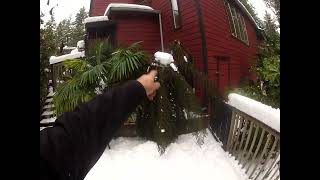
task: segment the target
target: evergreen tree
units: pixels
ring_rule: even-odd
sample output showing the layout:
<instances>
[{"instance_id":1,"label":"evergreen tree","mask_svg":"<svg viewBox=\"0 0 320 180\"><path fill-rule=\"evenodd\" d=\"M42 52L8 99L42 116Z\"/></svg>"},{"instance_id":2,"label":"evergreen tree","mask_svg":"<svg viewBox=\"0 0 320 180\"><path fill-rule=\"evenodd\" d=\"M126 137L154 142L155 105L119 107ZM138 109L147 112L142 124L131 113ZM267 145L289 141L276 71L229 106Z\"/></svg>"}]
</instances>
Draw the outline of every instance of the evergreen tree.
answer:
<instances>
[{"instance_id":1,"label":"evergreen tree","mask_svg":"<svg viewBox=\"0 0 320 180\"><path fill-rule=\"evenodd\" d=\"M67 18L69 19L65 19L61 21L58 25L56 30L57 42L58 44L56 45L60 45L62 44L66 46L72 46L71 42L72 34L71 17Z\"/></svg>"},{"instance_id":2,"label":"evergreen tree","mask_svg":"<svg viewBox=\"0 0 320 180\"><path fill-rule=\"evenodd\" d=\"M48 72L50 68L49 65L49 60L50 56L55 54L56 50L56 45L54 42L55 37L54 34L54 18L52 17L50 21L45 24L44 28L41 28L41 25L45 22L42 20L43 14L42 12L40 15L40 113L42 108L42 107L48 92L48 88L49 72Z\"/></svg>"},{"instance_id":3,"label":"evergreen tree","mask_svg":"<svg viewBox=\"0 0 320 180\"><path fill-rule=\"evenodd\" d=\"M263 27L265 36L265 40L260 47L260 52L261 50L262 57L269 57L275 55L280 55L280 35L278 31L277 30L278 28L276 24L274 18L273 20L271 16L269 13L265 12Z\"/></svg>"},{"instance_id":4,"label":"evergreen tree","mask_svg":"<svg viewBox=\"0 0 320 180\"><path fill-rule=\"evenodd\" d=\"M249 12L260 27L261 27L263 23L262 21L258 16L256 12L254 6L253 8L252 4L249 3L248 0L240 0L240 1L245 7Z\"/></svg>"},{"instance_id":5,"label":"evergreen tree","mask_svg":"<svg viewBox=\"0 0 320 180\"><path fill-rule=\"evenodd\" d=\"M271 9L276 16L277 18L277 20L280 26L280 0L263 0L267 6L267 7Z\"/></svg>"},{"instance_id":6,"label":"evergreen tree","mask_svg":"<svg viewBox=\"0 0 320 180\"><path fill-rule=\"evenodd\" d=\"M56 30L56 24L55 20L54 15L51 15L49 21L45 23L44 28L44 37L48 42L50 45L49 47L53 49L49 50L54 54L56 54L58 51L57 39Z\"/></svg>"},{"instance_id":7,"label":"evergreen tree","mask_svg":"<svg viewBox=\"0 0 320 180\"><path fill-rule=\"evenodd\" d=\"M178 72L174 71L171 67L163 67L157 68L161 86L158 91L157 95L153 101L145 101L137 110L137 133L141 136L154 141L158 144L158 149L160 153L164 153L167 146L175 140L179 135L192 132L196 137L198 145L202 144L206 133L205 128L208 128L209 117L206 112L203 112L202 108L195 94L194 87L194 81L202 81L202 84L209 80L195 69L191 56L183 47L179 41L174 41L170 49L175 60L175 64L178 68ZM214 97L216 91L211 91Z\"/></svg>"},{"instance_id":8,"label":"evergreen tree","mask_svg":"<svg viewBox=\"0 0 320 180\"><path fill-rule=\"evenodd\" d=\"M247 85L239 89L234 90L238 93L247 96L256 100L272 106L278 108L280 107L280 35L277 30L277 26L274 21L271 17L271 15L266 12L264 18L263 26L264 30L265 41L259 46L259 51L260 56L257 61L257 63L252 69L257 75L257 82L251 85Z\"/></svg>"},{"instance_id":9,"label":"evergreen tree","mask_svg":"<svg viewBox=\"0 0 320 180\"><path fill-rule=\"evenodd\" d=\"M86 11L84 7L82 7L76 15L75 20L72 24L73 25L72 34L72 38L70 43L72 46L76 46L78 41L83 40L84 40L85 34L85 30L84 19L88 17L88 13Z\"/></svg>"}]
</instances>

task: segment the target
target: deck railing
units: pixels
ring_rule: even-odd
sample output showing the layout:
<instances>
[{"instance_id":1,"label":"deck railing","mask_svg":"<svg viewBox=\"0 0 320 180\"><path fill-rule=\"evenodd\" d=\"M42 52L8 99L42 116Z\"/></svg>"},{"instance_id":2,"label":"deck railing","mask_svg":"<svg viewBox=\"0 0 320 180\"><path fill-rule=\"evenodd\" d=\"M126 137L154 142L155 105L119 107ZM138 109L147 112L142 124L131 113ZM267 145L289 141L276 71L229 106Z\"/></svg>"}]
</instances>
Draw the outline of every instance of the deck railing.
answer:
<instances>
[{"instance_id":1,"label":"deck railing","mask_svg":"<svg viewBox=\"0 0 320 180\"><path fill-rule=\"evenodd\" d=\"M211 123L211 129L213 133L223 144L223 148L236 159L245 171L249 178L257 180L266 179L274 180L275 179L280 179L280 132L273 129L259 120L241 111L234 107L222 102L219 103L222 103L223 111L218 112L214 118Z\"/></svg>"}]
</instances>

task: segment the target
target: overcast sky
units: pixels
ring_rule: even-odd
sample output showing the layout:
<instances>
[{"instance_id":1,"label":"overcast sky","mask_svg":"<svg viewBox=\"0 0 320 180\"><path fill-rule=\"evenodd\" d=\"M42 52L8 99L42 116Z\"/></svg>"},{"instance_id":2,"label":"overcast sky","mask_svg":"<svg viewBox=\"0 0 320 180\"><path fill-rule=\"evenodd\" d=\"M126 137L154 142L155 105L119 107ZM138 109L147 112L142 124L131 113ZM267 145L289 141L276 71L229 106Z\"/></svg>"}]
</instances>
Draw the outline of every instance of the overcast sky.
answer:
<instances>
[{"instance_id":1,"label":"overcast sky","mask_svg":"<svg viewBox=\"0 0 320 180\"><path fill-rule=\"evenodd\" d=\"M40 10L45 14L44 21L47 21L50 17L49 12L52 7L56 6L53 11L57 23L70 16L74 19L75 15L79 10L81 7L85 7L89 12L90 2L90 0L50 0L50 3L48 7L47 2L48 0L40 0ZM266 10L270 13L271 13L273 17L275 17L271 10L267 8L263 1L264 0L248 0L254 7L260 19L263 19Z\"/></svg>"}]
</instances>

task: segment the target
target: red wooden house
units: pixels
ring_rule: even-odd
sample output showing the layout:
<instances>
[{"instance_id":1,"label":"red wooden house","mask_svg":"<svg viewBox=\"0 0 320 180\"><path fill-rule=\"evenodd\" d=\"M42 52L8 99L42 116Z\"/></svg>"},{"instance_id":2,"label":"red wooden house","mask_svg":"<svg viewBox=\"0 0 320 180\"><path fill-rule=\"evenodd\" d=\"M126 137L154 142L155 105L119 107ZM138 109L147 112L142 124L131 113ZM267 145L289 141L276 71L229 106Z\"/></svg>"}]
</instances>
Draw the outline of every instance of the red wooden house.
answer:
<instances>
[{"instance_id":1,"label":"red wooden house","mask_svg":"<svg viewBox=\"0 0 320 180\"><path fill-rule=\"evenodd\" d=\"M157 51L164 51L169 48L169 44L175 40L179 40L183 45L191 54L198 69L208 74L209 78L216 80L221 91L228 87L238 87L242 78L252 78L255 76L249 72L249 68L254 62L257 56L257 47L261 39L260 32L261 30L245 7L237 0L91 0L89 15L90 17L101 16L107 16L99 20L86 22L87 35L87 39L90 45L90 40L98 38L110 37L113 43L126 45L134 42L141 41L145 51L152 55Z\"/></svg>"}]
</instances>

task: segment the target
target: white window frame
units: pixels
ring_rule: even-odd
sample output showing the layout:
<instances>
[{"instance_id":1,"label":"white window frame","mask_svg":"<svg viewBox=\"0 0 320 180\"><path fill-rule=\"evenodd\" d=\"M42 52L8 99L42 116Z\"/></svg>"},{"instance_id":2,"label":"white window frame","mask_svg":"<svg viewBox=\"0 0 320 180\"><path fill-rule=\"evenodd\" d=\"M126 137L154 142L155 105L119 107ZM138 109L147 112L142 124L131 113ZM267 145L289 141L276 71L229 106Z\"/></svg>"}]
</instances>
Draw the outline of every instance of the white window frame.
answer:
<instances>
[{"instance_id":1,"label":"white window frame","mask_svg":"<svg viewBox=\"0 0 320 180\"><path fill-rule=\"evenodd\" d=\"M247 32L246 25L244 19L244 18L241 13L240 14L236 8L231 6L230 3L225 0L226 3L224 4L227 6L226 11L229 11L231 19L228 16L230 27L230 29L232 25L233 27L235 32L233 34L232 29L230 30L232 35L235 37L248 45L249 45L248 35Z\"/></svg>"}]
</instances>

